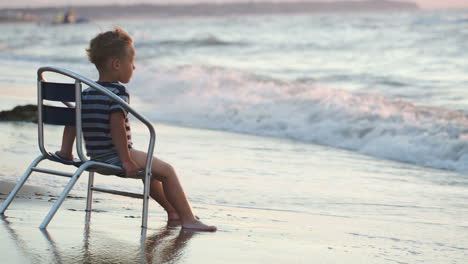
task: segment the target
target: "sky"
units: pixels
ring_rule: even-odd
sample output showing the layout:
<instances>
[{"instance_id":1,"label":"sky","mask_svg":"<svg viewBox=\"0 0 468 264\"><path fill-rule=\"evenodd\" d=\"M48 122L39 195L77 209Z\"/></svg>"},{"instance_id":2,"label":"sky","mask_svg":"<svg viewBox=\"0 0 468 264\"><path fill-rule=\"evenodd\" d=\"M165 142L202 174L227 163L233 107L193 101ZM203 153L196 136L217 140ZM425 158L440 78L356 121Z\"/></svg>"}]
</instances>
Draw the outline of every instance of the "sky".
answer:
<instances>
[{"instance_id":1,"label":"sky","mask_svg":"<svg viewBox=\"0 0 468 264\"><path fill-rule=\"evenodd\" d=\"M145 3L164 4L177 2L182 3L211 2L216 3L246 1L253 1L251 0L17 0L13 1L9 0L0 0L0 8L17 7L53 6L87 5L98 4L124 4ZM417 3L422 8L432 9L435 8L468 8L468 0L399 0L402 1L409 1ZM301 0L253 0L254 1L296 2ZM328 1L334 1L332 0L303 0L301 1L315 1L319 2ZM340 0L343 1L354 1L352 0Z\"/></svg>"}]
</instances>

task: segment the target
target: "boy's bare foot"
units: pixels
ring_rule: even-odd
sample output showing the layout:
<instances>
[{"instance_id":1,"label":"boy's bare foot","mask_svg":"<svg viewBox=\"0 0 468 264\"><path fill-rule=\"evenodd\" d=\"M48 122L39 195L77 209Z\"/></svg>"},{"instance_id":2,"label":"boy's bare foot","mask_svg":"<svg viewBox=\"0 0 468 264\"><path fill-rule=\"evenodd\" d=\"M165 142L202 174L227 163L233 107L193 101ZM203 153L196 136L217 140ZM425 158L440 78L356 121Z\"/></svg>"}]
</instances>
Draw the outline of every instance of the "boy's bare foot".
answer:
<instances>
[{"instance_id":1,"label":"boy's bare foot","mask_svg":"<svg viewBox=\"0 0 468 264\"><path fill-rule=\"evenodd\" d=\"M214 226L210 226L205 224L198 220L194 219L194 220L188 223L184 223L182 224L182 228L197 231L202 231L213 232L217 230L218 229Z\"/></svg>"},{"instance_id":2,"label":"boy's bare foot","mask_svg":"<svg viewBox=\"0 0 468 264\"><path fill-rule=\"evenodd\" d=\"M168 212L168 217L167 224L169 227L173 227L180 226L182 222L179 216L176 212Z\"/></svg>"},{"instance_id":3,"label":"boy's bare foot","mask_svg":"<svg viewBox=\"0 0 468 264\"><path fill-rule=\"evenodd\" d=\"M60 151L56 151L55 154L61 158L67 160L73 160L74 156L73 158L73 154L69 153L71 154L65 154Z\"/></svg>"},{"instance_id":4,"label":"boy's bare foot","mask_svg":"<svg viewBox=\"0 0 468 264\"><path fill-rule=\"evenodd\" d=\"M177 212L167 212L168 221L180 221L180 218Z\"/></svg>"},{"instance_id":5,"label":"boy's bare foot","mask_svg":"<svg viewBox=\"0 0 468 264\"><path fill-rule=\"evenodd\" d=\"M168 220L167 223L167 227L177 227L181 226L181 221L178 219L174 220Z\"/></svg>"},{"instance_id":6,"label":"boy's bare foot","mask_svg":"<svg viewBox=\"0 0 468 264\"><path fill-rule=\"evenodd\" d=\"M174 216L173 216L169 214L168 215L167 225L170 227L182 226L182 222L179 216L178 215ZM197 220L201 219L197 216L195 216L195 219Z\"/></svg>"},{"instance_id":7,"label":"boy's bare foot","mask_svg":"<svg viewBox=\"0 0 468 264\"><path fill-rule=\"evenodd\" d=\"M181 220L179 214L176 212L167 212L168 219L168 223L171 222L177 222L181 223ZM195 215L196 216L194 216L196 220L200 220L200 218L199 217Z\"/></svg>"}]
</instances>

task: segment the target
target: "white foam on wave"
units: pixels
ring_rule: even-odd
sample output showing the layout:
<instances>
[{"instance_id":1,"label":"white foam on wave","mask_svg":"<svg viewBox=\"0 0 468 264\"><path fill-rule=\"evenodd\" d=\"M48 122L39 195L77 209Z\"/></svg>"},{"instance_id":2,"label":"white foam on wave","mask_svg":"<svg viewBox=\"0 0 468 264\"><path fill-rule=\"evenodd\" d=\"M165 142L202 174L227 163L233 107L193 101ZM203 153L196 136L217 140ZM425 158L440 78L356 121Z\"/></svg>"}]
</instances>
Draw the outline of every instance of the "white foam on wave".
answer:
<instances>
[{"instance_id":1,"label":"white foam on wave","mask_svg":"<svg viewBox=\"0 0 468 264\"><path fill-rule=\"evenodd\" d=\"M346 91L327 88L304 82L285 82L258 76L243 72L215 67L188 66L178 67L141 67L130 87L134 94L149 105L149 109L146 113L152 120L203 128L215 129L260 135L296 139L355 151L373 156L436 168L440 168L464 172L468 172L468 117L464 112L432 107L425 107L375 94L353 93Z\"/></svg>"}]
</instances>

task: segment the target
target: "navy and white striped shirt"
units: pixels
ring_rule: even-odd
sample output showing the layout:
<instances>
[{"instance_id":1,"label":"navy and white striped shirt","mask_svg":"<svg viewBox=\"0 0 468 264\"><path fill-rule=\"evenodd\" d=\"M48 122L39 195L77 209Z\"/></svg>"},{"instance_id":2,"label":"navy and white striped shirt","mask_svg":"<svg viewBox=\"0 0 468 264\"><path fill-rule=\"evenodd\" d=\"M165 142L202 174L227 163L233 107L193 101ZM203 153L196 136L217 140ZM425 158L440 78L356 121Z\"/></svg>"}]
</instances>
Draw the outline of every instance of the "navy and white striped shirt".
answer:
<instances>
[{"instance_id":1,"label":"navy and white striped shirt","mask_svg":"<svg viewBox=\"0 0 468 264\"><path fill-rule=\"evenodd\" d=\"M116 149L112 141L112 137L110 131L110 114L116 111L123 111L125 118L125 123L128 142L128 148L131 149L132 145L130 125L128 118L128 113L120 105L113 101L107 96L100 93L95 89L91 87L82 92L82 127L87 154L92 159L100 159L114 156L118 156ZM129 95L126 87L117 82L97 82L101 85L118 96L126 102L129 103Z\"/></svg>"}]
</instances>

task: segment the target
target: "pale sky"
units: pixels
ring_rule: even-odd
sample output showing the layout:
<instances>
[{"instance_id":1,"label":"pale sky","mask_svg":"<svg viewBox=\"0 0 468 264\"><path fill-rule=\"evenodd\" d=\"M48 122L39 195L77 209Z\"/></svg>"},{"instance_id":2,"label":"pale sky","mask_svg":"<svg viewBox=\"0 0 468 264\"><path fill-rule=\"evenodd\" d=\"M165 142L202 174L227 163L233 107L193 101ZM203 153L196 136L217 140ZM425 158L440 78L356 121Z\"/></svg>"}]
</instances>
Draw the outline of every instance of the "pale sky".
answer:
<instances>
[{"instance_id":1,"label":"pale sky","mask_svg":"<svg viewBox=\"0 0 468 264\"><path fill-rule=\"evenodd\" d=\"M0 8L15 7L53 6L87 5L100 4L123 4L146 3L160 4L163 3L177 3L175 2L184 3L209 2L217 3L244 1L253 1L251 0L171 0L100 0L13 0L15 1L7 0L0 0ZM468 0L399 0L402 1L411 1L416 3L423 8L468 8ZM281 2L296 2L301 0L252 0L255 1L265 1L272 2L270 1ZM304 1L316 1L320 2L327 1L334 1L332 0L302 0ZM343 1L354 1L352 0L340 0Z\"/></svg>"}]
</instances>

